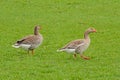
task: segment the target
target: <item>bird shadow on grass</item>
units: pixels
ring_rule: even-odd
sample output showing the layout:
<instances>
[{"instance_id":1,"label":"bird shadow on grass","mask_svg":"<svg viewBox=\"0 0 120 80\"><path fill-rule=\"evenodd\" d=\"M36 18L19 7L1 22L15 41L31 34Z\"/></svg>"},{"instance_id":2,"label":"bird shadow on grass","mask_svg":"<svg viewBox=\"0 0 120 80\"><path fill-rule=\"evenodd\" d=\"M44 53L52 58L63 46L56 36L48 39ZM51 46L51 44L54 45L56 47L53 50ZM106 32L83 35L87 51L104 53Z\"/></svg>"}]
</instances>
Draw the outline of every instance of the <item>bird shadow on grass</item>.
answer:
<instances>
[{"instance_id":1,"label":"bird shadow on grass","mask_svg":"<svg viewBox=\"0 0 120 80\"><path fill-rule=\"evenodd\" d=\"M24 51L17 51L16 53L16 57L17 55L20 59L24 59L25 57L32 56L32 54L28 53L29 52L22 50Z\"/></svg>"},{"instance_id":2,"label":"bird shadow on grass","mask_svg":"<svg viewBox=\"0 0 120 80\"><path fill-rule=\"evenodd\" d=\"M81 62L94 60L98 60L99 59L94 56L87 56L91 59L88 60L82 59L78 54L75 59L73 56L74 55L68 55L68 57L66 57L66 60L69 61L81 61Z\"/></svg>"},{"instance_id":3,"label":"bird shadow on grass","mask_svg":"<svg viewBox=\"0 0 120 80\"><path fill-rule=\"evenodd\" d=\"M81 60L81 58L78 54L75 59L73 56L73 54L69 54L62 52L59 57L63 56L62 57L62 59L69 61L72 61Z\"/></svg>"}]
</instances>

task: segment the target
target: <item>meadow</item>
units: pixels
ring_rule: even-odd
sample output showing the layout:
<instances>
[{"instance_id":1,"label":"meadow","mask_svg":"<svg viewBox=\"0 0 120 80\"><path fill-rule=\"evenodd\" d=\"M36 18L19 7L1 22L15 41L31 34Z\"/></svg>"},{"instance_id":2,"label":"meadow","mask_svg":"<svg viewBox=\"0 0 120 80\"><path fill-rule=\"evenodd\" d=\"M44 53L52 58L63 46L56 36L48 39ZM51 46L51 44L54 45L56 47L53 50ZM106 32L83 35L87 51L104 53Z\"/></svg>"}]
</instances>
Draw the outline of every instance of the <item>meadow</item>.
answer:
<instances>
[{"instance_id":1,"label":"meadow","mask_svg":"<svg viewBox=\"0 0 120 80\"><path fill-rule=\"evenodd\" d=\"M120 42L120 25L119 27L120 21L120 0L1 0L0 5L1 6L0 11L0 80L120 80L120 48L119 50ZM94 27L97 31L97 33L90 34L91 44L87 50L83 54L92 58L89 60L85 60L81 59L79 55L77 55L77 59L73 59L72 55L68 54L64 52L56 52L56 50L60 48L70 41L76 39L83 38L83 34L85 30L90 27ZM33 56L25 51L21 49L16 49L11 46L17 40L29 34L33 34L33 30L35 25L39 25L43 28L40 31L44 38L43 44L39 48L35 49L35 53Z\"/></svg>"}]
</instances>

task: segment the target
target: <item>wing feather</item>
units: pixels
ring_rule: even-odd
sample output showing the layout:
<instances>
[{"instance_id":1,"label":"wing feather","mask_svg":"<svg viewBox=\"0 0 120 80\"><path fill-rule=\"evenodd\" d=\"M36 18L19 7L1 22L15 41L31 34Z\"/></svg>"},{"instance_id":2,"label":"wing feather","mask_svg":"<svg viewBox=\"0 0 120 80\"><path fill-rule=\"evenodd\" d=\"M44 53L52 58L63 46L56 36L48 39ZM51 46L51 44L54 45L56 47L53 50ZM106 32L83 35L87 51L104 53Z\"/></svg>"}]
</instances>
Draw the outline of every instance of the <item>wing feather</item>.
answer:
<instances>
[{"instance_id":1,"label":"wing feather","mask_svg":"<svg viewBox=\"0 0 120 80\"><path fill-rule=\"evenodd\" d=\"M75 40L70 42L61 49L75 49L79 46L84 45L84 39L77 39L79 40Z\"/></svg>"},{"instance_id":2,"label":"wing feather","mask_svg":"<svg viewBox=\"0 0 120 80\"><path fill-rule=\"evenodd\" d=\"M17 41L16 43L19 44L36 44L40 41L36 41L40 39L41 38L34 35L29 35L31 36L27 36L23 38L22 39Z\"/></svg>"}]
</instances>

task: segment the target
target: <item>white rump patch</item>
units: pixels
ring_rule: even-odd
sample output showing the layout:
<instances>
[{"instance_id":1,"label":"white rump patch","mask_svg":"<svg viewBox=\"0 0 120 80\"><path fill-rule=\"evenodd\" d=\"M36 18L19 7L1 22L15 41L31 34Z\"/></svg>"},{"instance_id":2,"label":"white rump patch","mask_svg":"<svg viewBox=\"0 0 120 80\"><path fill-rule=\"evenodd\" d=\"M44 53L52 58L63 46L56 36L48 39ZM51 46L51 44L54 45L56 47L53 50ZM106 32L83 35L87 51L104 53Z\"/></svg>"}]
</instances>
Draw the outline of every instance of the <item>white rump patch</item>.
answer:
<instances>
[{"instance_id":1,"label":"white rump patch","mask_svg":"<svg viewBox=\"0 0 120 80\"><path fill-rule=\"evenodd\" d=\"M27 50L32 46L27 44L23 44L17 45L19 44L16 44L12 45L12 47L17 48L22 48Z\"/></svg>"},{"instance_id":2,"label":"white rump patch","mask_svg":"<svg viewBox=\"0 0 120 80\"><path fill-rule=\"evenodd\" d=\"M27 50L32 46L28 44L20 44L20 47Z\"/></svg>"},{"instance_id":3,"label":"white rump patch","mask_svg":"<svg viewBox=\"0 0 120 80\"><path fill-rule=\"evenodd\" d=\"M64 51L68 53L74 53L75 51L75 49L60 49L62 50L57 50L57 52L61 52Z\"/></svg>"},{"instance_id":4,"label":"white rump patch","mask_svg":"<svg viewBox=\"0 0 120 80\"><path fill-rule=\"evenodd\" d=\"M12 45L12 47L17 48L21 47L17 45Z\"/></svg>"}]
</instances>

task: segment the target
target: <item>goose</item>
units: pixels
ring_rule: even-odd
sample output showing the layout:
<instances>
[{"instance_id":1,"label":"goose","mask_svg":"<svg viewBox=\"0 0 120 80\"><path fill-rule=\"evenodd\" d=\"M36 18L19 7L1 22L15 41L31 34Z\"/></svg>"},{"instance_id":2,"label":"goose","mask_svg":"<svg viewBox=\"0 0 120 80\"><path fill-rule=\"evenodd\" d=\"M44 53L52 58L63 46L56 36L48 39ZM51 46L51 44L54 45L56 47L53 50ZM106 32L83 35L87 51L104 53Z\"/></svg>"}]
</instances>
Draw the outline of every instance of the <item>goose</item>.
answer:
<instances>
[{"instance_id":1,"label":"goose","mask_svg":"<svg viewBox=\"0 0 120 80\"><path fill-rule=\"evenodd\" d=\"M31 50L33 55L34 53L34 49L41 45L42 41L43 43L43 38L41 34L40 35L39 30L42 28L39 26L35 26L34 31L34 35L30 35L23 38L17 41L16 42L13 46L12 44L12 47L17 48L21 48L29 51L28 52L28 54Z\"/></svg>"},{"instance_id":2,"label":"goose","mask_svg":"<svg viewBox=\"0 0 120 80\"><path fill-rule=\"evenodd\" d=\"M72 53L74 58L76 58L76 54L80 54L80 56L82 59L89 60L90 58L83 55L83 52L89 47L90 43L90 39L89 34L92 33L96 32L96 29L90 27L90 28L87 29L84 34L84 39L80 39L74 40L70 42L63 47L57 50L57 52L62 52L63 51L68 53Z\"/></svg>"}]
</instances>

